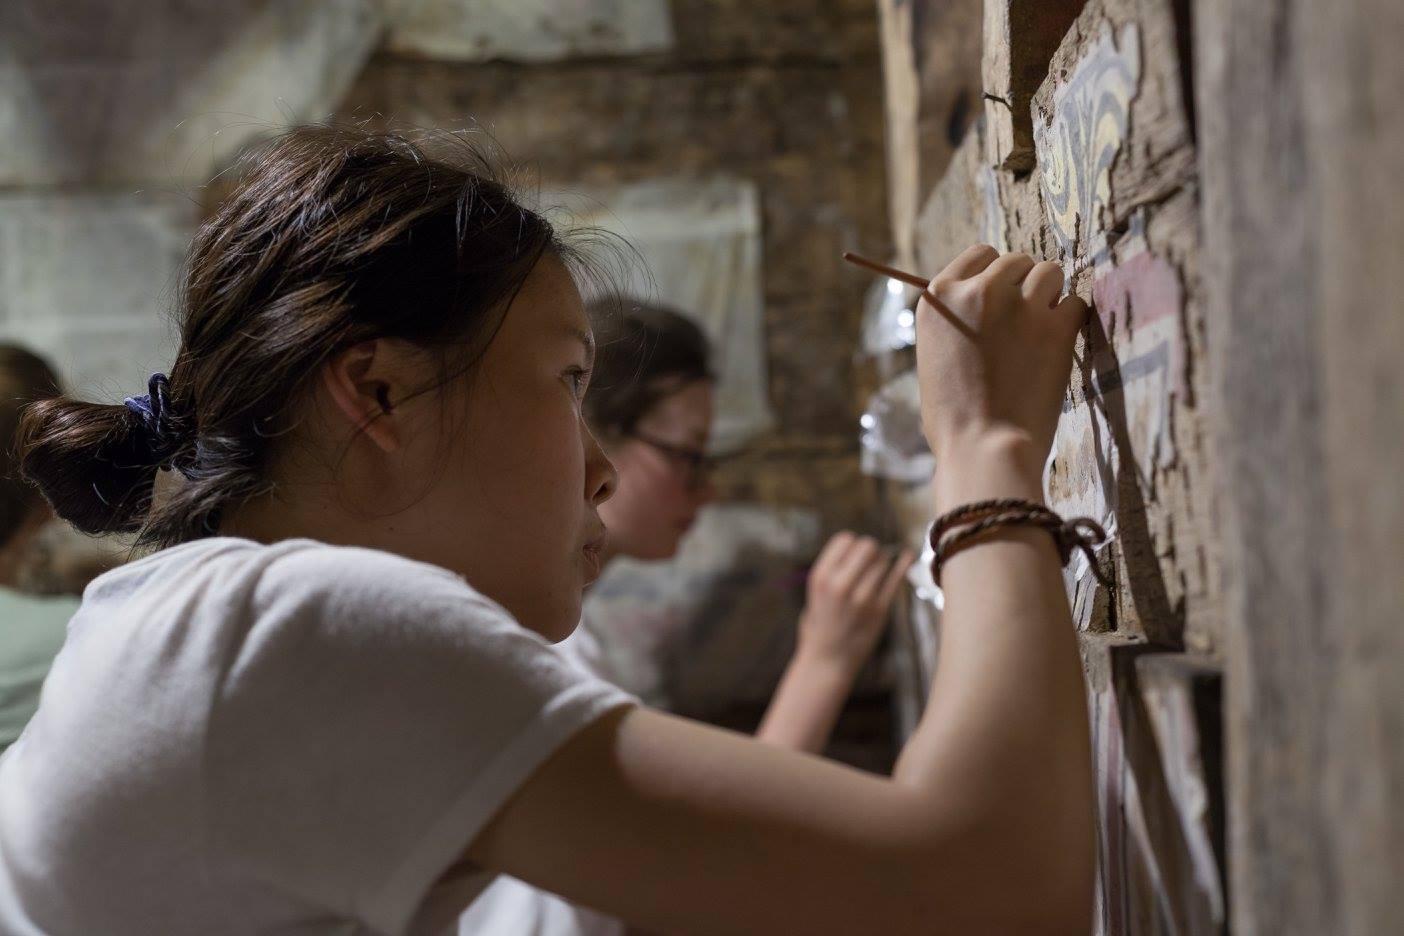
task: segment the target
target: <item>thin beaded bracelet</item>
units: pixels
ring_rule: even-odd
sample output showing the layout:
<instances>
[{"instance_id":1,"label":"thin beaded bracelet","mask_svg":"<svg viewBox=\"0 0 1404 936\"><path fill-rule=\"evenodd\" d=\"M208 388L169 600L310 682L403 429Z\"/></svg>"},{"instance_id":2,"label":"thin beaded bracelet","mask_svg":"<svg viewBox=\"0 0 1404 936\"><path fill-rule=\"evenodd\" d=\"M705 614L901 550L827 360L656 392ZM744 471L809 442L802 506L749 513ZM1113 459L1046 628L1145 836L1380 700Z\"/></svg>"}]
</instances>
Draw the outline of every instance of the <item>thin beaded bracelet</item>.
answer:
<instances>
[{"instance_id":1,"label":"thin beaded bracelet","mask_svg":"<svg viewBox=\"0 0 1404 936\"><path fill-rule=\"evenodd\" d=\"M1107 535L1103 527L1092 518L1080 517L1065 520L1041 504L1018 498L1003 498L975 502L961 506L944 514L933 524L930 535L933 550L932 577L939 585L941 568L950 557L995 529L1016 525L1033 526L1046 530L1052 536L1062 562L1065 566L1075 550L1083 551L1094 574L1103 585L1110 586L1110 581L1097 564L1094 549L1106 541Z\"/></svg>"}]
</instances>

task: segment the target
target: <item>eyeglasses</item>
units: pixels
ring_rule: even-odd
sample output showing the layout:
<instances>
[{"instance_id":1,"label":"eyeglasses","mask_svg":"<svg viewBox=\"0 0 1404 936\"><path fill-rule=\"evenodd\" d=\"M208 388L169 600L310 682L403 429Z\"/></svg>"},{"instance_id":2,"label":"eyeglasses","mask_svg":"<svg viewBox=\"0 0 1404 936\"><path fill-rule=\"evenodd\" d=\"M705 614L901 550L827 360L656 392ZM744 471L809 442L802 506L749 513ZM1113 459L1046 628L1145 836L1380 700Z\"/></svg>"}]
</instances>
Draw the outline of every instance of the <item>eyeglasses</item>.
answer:
<instances>
[{"instance_id":1,"label":"eyeglasses","mask_svg":"<svg viewBox=\"0 0 1404 936\"><path fill-rule=\"evenodd\" d=\"M671 458L686 465L688 469L688 488L696 490L706 483L719 460L699 449L670 443L636 432L632 432L628 435Z\"/></svg>"}]
</instances>

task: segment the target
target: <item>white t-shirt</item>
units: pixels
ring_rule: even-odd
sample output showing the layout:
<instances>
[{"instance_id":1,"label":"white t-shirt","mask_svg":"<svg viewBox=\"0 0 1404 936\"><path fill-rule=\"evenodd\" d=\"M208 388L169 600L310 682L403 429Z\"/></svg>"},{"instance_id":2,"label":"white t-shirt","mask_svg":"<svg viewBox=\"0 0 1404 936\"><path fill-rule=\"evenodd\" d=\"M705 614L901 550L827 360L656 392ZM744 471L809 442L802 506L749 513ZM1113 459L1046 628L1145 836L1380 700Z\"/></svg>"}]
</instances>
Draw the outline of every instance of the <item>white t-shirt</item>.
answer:
<instances>
[{"instance_id":1,"label":"white t-shirt","mask_svg":"<svg viewBox=\"0 0 1404 936\"><path fill-rule=\"evenodd\" d=\"M624 936L626 926L618 919L573 903L506 874L497 876L459 919L459 936L495 936L502 933L517 936ZM587 614L575 631L553 649L587 674L615 683L619 680L608 666L608 658L601 643L590 626Z\"/></svg>"},{"instance_id":2,"label":"white t-shirt","mask_svg":"<svg viewBox=\"0 0 1404 936\"><path fill-rule=\"evenodd\" d=\"M320 934L436 932L446 928L493 877L459 858L496 811L552 751L576 731L633 697L566 664L547 644L451 572L386 553L295 539L268 546L241 539L211 538L168 549L99 577L87 589L28 730L0 759L0 931L9 934Z\"/></svg>"}]
</instances>

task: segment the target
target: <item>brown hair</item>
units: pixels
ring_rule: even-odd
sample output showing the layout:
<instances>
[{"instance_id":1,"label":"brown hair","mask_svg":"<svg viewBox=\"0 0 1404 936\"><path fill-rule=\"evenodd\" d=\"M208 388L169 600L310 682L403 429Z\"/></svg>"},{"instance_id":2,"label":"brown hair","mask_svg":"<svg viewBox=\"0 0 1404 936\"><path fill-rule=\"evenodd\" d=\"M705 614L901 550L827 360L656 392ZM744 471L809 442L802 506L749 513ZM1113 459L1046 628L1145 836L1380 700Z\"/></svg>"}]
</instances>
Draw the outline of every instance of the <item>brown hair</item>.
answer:
<instances>
[{"instance_id":1,"label":"brown hair","mask_svg":"<svg viewBox=\"0 0 1404 936\"><path fill-rule=\"evenodd\" d=\"M43 501L37 489L20 477L15 449L21 415L26 404L60 394L59 380L50 364L40 356L18 345L0 343L0 547L8 543L29 516Z\"/></svg>"},{"instance_id":2,"label":"brown hair","mask_svg":"<svg viewBox=\"0 0 1404 936\"><path fill-rule=\"evenodd\" d=\"M597 352L590 388L584 403L587 419L595 432L604 439L628 436L658 401L698 380L712 380L708 342L699 326L675 309L630 298L607 298L594 301L587 308L596 336Z\"/></svg>"},{"instance_id":3,"label":"brown hair","mask_svg":"<svg viewBox=\"0 0 1404 936\"><path fill-rule=\"evenodd\" d=\"M401 338L438 354L440 378L421 393L443 386L475 365L500 326L507 307L539 259L549 253L574 266L580 259L542 216L522 206L480 146L457 134L439 137L441 153L400 135L317 125L288 131L244 156L241 182L194 236L178 304L181 345L160 401L164 406L159 444L152 442L150 415L126 405L105 405L60 398L31 406L21 426L23 473L40 487L58 515L86 533L135 532L140 545L165 546L216 533L222 508L272 490L267 471L271 446L294 426L299 404L322 364L348 346L381 337ZM175 467L186 479L152 504L157 469Z\"/></svg>"}]
</instances>

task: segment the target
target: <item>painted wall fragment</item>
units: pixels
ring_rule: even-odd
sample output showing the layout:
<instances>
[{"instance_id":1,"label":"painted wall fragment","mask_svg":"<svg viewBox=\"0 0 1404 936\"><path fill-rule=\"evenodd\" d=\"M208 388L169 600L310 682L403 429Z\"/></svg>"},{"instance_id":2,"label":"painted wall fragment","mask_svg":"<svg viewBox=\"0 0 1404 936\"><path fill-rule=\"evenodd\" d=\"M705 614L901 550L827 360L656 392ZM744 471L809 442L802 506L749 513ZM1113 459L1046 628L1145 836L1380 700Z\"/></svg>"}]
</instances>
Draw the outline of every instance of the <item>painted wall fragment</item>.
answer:
<instances>
[{"instance_id":1,"label":"painted wall fragment","mask_svg":"<svg viewBox=\"0 0 1404 936\"><path fill-rule=\"evenodd\" d=\"M1138 218L1130 224L1131 232L1096 269L1092 292L1101 327L1087 342L1059 425L1045 481L1051 505L1066 515L1087 515L1099 520L1111 532L1116 531L1117 479L1124 470L1136 470L1142 491L1154 491L1156 468L1173 462L1175 453L1169 418L1182 376L1184 289L1175 265L1149 248ZM1091 620L1095 585L1088 562L1076 560L1065 574L1077 624L1085 629Z\"/></svg>"},{"instance_id":2,"label":"painted wall fragment","mask_svg":"<svg viewBox=\"0 0 1404 936\"><path fill-rule=\"evenodd\" d=\"M1134 233L1117 245L1116 258L1099 264L1094 275L1093 299L1106 341L1097 341L1092 360L1092 379L1111 427L1128 450L1145 490L1153 489L1155 467L1169 464L1175 456L1169 414L1175 394L1182 393L1184 291L1177 268L1169 261L1151 250L1144 237ZM1133 232L1142 225L1133 221Z\"/></svg>"},{"instance_id":3,"label":"painted wall fragment","mask_svg":"<svg viewBox=\"0 0 1404 936\"><path fill-rule=\"evenodd\" d=\"M1184 906L1180 841L1170 841L1178 835L1178 828L1166 829L1163 763L1151 725L1144 714L1138 678L1139 662L1149 656L1146 646L1136 639L1116 634L1092 637L1084 647L1084 658L1089 667L1089 708L1094 754L1094 779L1099 816L1098 867L1093 933L1097 936L1122 936L1128 932L1148 936L1172 936L1216 932L1211 927L1191 925Z\"/></svg>"},{"instance_id":4,"label":"painted wall fragment","mask_svg":"<svg viewBox=\"0 0 1404 936\"><path fill-rule=\"evenodd\" d=\"M1102 524L1110 539L1116 532L1116 482L1117 446L1103 407L1089 402L1085 381L1079 384L1076 373L1059 423L1044 478L1044 485L1050 507L1065 517L1088 516ZM1063 572L1076 625L1083 631L1091 626L1098 587L1091 565L1081 552L1077 552ZM1097 550L1099 554L1108 547L1104 545Z\"/></svg>"},{"instance_id":5,"label":"painted wall fragment","mask_svg":"<svg viewBox=\"0 0 1404 936\"><path fill-rule=\"evenodd\" d=\"M1104 21L1099 38L1080 61L1065 84L1054 90L1052 115L1034 121L1034 135L1047 221L1060 253L1070 261L1105 246L1104 235L1109 223L1106 212L1111 203L1111 170L1127 133L1131 103L1137 92L1141 69L1139 30L1133 22L1122 29L1118 45L1110 24Z\"/></svg>"},{"instance_id":6,"label":"painted wall fragment","mask_svg":"<svg viewBox=\"0 0 1404 936\"><path fill-rule=\"evenodd\" d=\"M977 184L983 199L983 223L981 240L1004 253L1009 249L1007 228L997 172L992 166L984 165L977 176Z\"/></svg>"}]
</instances>

